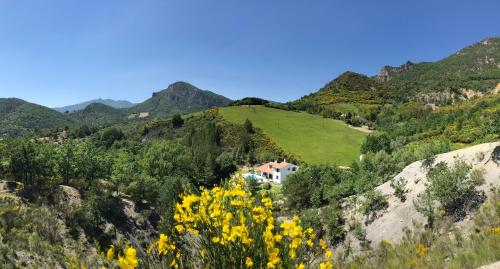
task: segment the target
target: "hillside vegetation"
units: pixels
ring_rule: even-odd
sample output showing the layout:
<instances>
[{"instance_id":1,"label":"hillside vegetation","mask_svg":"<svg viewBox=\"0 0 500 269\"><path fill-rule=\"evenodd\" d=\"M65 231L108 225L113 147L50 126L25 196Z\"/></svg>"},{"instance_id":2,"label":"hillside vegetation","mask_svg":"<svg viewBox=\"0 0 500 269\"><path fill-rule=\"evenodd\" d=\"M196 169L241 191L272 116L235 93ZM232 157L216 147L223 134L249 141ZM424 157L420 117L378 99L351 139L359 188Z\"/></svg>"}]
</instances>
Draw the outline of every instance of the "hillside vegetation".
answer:
<instances>
[{"instance_id":1,"label":"hillside vegetation","mask_svg":"<svg viewBox=\"0 0 500 269\"><path fill-rule=\"evenodd\" d=\"M457 90L461 88L471 89L484 92L493 89L500 80L500 38L487 39L463 49L446 58L436 62L427 62L415 64L408 71L402 72L390 79L386 83L398 89L399 95L410 96L422 92L450 90Z\"/></svg>"},{"instance_id":2,"label":"hillside vegetation","mask_svg":"<svg viewBox=\"0 0 500 269\"><path fill-rule=\"evenodd\" d=\"M24 101L24 100L13 98L0 98L0 137L5 134L16 135L23 135L31 133L35 130L53 128L61 128L75 124L75 122L67 116L63 114L46 107Z\"/></svg>"},{"instance_id":3,"label":"hillside vegetation","mask_svg":"<svg viewBox=\"0 0 500 269\"><path fill-rule=\"evenodd\" d=\"M93 103L86 106L83 110L78 110L68 114L72 118L76 121L85 124L94 126L98 126L126 121L128 117L128 112L124 110L111 107L107 105L100 103Z\"/></svg>"},{"instance_id":4,"label":"hillside vegetation","mask_svg":"<svg viewBox=\"0 0 500 269\"><path fill-rule=\"evenodd\" d=\"M248 106L240 106L238 107L228 107L220 109L220 114L229 121L237 123L242 123L248 118L256 127L260 128L274 141L285 150L295 154L308 163L313 164L325 163L343 165L348 165L359 157L359 147L366 134L348 127L344 122L323 118L319 116L305 113L299 113L258 106L246 107Z\"/></svg>"}]
</instances>

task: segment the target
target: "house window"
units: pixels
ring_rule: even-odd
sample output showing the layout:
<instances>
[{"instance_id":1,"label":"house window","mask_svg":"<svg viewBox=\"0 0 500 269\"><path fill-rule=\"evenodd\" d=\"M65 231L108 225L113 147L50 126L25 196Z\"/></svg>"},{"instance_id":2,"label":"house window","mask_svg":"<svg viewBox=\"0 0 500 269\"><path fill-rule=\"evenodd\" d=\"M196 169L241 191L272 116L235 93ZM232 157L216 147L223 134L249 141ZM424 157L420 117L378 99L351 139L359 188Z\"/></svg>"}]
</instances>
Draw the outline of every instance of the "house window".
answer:
<instances>
[{"instance_id":1,"label":"house window","mask_svg":"<svg viewBox=\"0 0 500 269\"><path fill-rule=\"evenodd\" d=\"M292 171L296 171L296 167L294 167L293 166Z\"/></svg>"},{"instance_id":2,"label":"house window","mask_svg":"<svg viewBox=\"0 0 500 269\"><path fill-rule=\"evenodd\" d=\"M277 172L280 172L280 169L276 169Z\"/></svg>"},{"instance_id":3,"label":"house window","mask_svg":"<svg viewBox=\"0 0 500 269\"><path fill-rule=\"evenodd\" d=\"M279 176L277 174L276 179L279 179Z\"/></svg>"},{"instance_id":4,"label":"house window","mask_svg":"<svg viewBox=\"0 0 500 269\"><path fill-rule=\"evenodd\" d=\"M287 168L288 171L290 171L290 168Z\"/></svg>"}]
</instances>

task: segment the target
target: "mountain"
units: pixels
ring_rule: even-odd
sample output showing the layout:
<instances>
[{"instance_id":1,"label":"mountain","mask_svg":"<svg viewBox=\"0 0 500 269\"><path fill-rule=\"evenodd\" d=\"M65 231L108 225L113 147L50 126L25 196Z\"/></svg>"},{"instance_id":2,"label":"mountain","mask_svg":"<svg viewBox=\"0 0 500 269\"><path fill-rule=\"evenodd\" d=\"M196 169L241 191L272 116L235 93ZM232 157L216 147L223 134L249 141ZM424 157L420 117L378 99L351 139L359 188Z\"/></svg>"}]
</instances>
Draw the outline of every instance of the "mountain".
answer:
<instances>
[{"instance_id":1,"label":"mountain","mask_svg":"<svg viewBox=\"0 0 500 269\"><path fill-rule=\"evenodd\" d=\"M219 107L225 106L229 104L231 100L223 96L214 93L210 91L202 90L186 82L175 82L162 91L153 93L152 97L147 100L128 109L131 113L149 113L149 116L153 117L164 116L170 116L176 114L182 114L200 111L214 106Z\"/></svg>"},{"instance_id":2,"label":"mountain","mask_svg":"<svg viewBox=\"0 0 500 269\"><path fill-rule=\"evenodd\" d=\"M108 106L114 108L128 108L134 106L134 104L128 101L121 100L103 99L99 99L101 98L97 99L96 99L76 104L61 107L53 108L55 110L63 113L67 111L71 112L84 109L85 108L89 105L95 103L100 103Z\"/></svg>"},{"instance_id":3,"label":"mountain","mask_svg":"<svg viewBox=\"0 0 500 269\"><path fill-rule=\"evenodd\" d=\"M68 114L70 117L76 121L90 125L99 126L99 125L115 123L125 121L127 120L128 112L124 110L111 107L102 103L96 103L98 102L87 105L83 110L78 110Z\"/></svg>"},{"instance_id":4,"label":"mountain","mask_svg":"<svg viewBox=\"0 0 500 269\"><path fill-rule=\"evenodd\" d=\"M49 128L60 128L74 124L75 122L66 115L43 106L27 102L23 100L15 98L0 98L0 136L7 134L14 135L24 135L40 129Z\"/></svg>"},{"instance_id":5,"label":"mountain","mask_svg":"<svg viewBox=\"0 0 500 269\"><path fill-rule=\"evenodd\" d=\"M330 106L335 104L348 103L375 104L381 104L392 101L394 97L394 90L383 83L373 78L364 75L349 71L347 71L328 83L323 87L317 91L300 99L290 103L293 106L301 107L318 106Z\"/></svg>"},{"instance_id":6,"label":"mountain","mask_svg":"<svg viewBox=\"0 0 500 269\"><path fill-rule=\"evenodd\" d=\"M474 96L481 96L485 93L495 89L500 82L500 38L489 38L465 48L450 56L436 62L428 62L414 63L409 61L397 67L387 66L382 67L378 75L371 77L349 71L342 74L317 91L301 98L286 105L287 109L305 110L312 113L319 113L327 109L332 109L339 112L353 112L357 114L366 108L396 101L413 101L418 100L430 103L442 103L459 99L468 99Z\"/></svg>"},{"instance_id":7,"label":"mountain","mask_svg":"<svg viewBox=\"0 0 500 269\"><path fill-rule=\"evenodd\" d=\"M229 106L233 106L252 105L264 105L270 103L276 103L271 101L256 97L246 97L241 99L232 101L227 105Z\"/></svg>"},{"instance_id":8,"label":"mountain","mask_svg":"<svg viewBox=\"0 0 500 269\"><path fill-rule=\"evenodd\" d=\"M425 62L414 64L409 62L399 67L394 67L386 66L382 68L379 74L376 78L379 81L384 81L388 85L397 89L400 96L411 96L423 93L435 92L452 91L462 94L466 91L474 91L478 93L483 93L493 89L500 81L500 37L486 39L463 49L450 56L436 62Z\"/></svg>"}]
</instances>

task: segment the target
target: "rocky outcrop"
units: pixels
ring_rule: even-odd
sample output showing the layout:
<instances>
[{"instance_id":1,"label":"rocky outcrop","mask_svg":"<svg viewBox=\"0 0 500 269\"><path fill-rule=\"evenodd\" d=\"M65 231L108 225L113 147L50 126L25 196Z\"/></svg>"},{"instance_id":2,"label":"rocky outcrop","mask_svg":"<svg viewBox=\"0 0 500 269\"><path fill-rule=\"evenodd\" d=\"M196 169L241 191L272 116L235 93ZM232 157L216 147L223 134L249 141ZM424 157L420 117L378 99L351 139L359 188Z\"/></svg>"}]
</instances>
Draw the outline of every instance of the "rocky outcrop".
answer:
<instances>
[{"instance_id":1,"label":"rocky outcrop","mask_svg":"<svg viewBox=\"0 0 500 269\"><path fill-rule=\"evenodd\" d=\"M472 89L461 88L456 90L433 91L419 94L415 96L414 101L419 101L424 102L430 104L445 103L449 100L452 104L457 100L466 100L470 99L474 97L480 97L484 95L482 92Z\"/></svg>"},{"instance_id":2,"label":"rocky outcrop","mask_svg":"<svg viewBox=\"0 0 500 269\"><path fill-rule=\"evenodd\" d=\"M398 67L386 66L382 67L380 71L378 76L376 76L376 79L380 82L384 82L388 81L396 75L398 75L407 71L411 69L414 65L411 61L407 61L407 62L403 64Z\"/></svg>"},{"instance_id":3,"label":"rocky outcrop","mask_svg":"<svg viewBox=\"0 0 500 269\"><path fill-rule=\"evenodd\" d=\"M389 181L375 188L379 191L387 198L388 206L374 220L368 223L364 221L364 217L360 215L357 209L358 204L353 204L347 203L343 206L350 209L347 215L348 225L354 222L363 223L363 228L366 232L366 239L370 242L373 247L378 245L382 240L387 240L395 242L399 241L404 235L404 228L412 226L413 221L417 221L424 224L427 219L416 210L413 202L419 194L425 191L427 182L427 170L422 165L422 161L417 161L404 168L402 172L395 176L395 179L405 178L407 181L405 188L408 192L406 194L406 200L402 202L398 198L394 196L394 190ZM457 160L462 160L470 165L475 169L479 169L485 171L484 176L484 183L477 187L478 190L484 192L488 198L492 195L492 187L500 185L500 165L490 160L500 158L500 142L482 144L450 152L437 155L434 164L442 162L452 165ZM470 217L467 217L455 224L465 232L470 232L473 225L473 222ZM350 231L347 236L346 242L350 242L354 252L362 251L357 240Z\"/></svg>"}]
</instances>

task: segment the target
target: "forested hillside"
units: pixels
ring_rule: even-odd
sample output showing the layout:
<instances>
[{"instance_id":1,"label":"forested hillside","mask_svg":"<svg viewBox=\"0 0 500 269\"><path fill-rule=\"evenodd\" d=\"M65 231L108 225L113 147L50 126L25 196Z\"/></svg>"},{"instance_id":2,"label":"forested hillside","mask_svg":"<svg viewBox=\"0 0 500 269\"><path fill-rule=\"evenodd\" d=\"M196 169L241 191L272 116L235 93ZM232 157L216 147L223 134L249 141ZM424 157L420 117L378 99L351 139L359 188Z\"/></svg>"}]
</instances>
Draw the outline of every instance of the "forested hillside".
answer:
<instances>
[{"instance_id":1,"label":"forested hillside","mask_svg":"<svg viewBox=\"0 0 500 269\"><path fill-rule=\"evenodd\" d=\"M413 96L419 93L423 93L437 91L458 91L461 89L469 89L482 92L492 91L500 80L500 38L489 38L467 47L437 62L428 62L415 64L409 70L400 73L389 79L387 84L397 89L401 99Z\"/></svg>"},{"instance_id":2,"label":"forested hillside","mask_svg":"<svg viewBox=\"0 0 500 269\"><path fill-rule=\"evenodd\" d=\"M44 129L61 128L75 124L75 121L65 115L46 107L30 103L20 99L12 98L0 98L0 137L5 134L17 135L23 135L32 133L36 130Z\"/></svg>"},{"instance_id":3,"label":"forested hillside","mask_svg":"<svg viewBox=\"0 0 500 269\"><path fill-rule=\"evenodd\" d=\"M96 127L106 125L123 122L128 120L129 114L128 112L124 110L111 107L101 103L92 103L88 105L83 109L75 111L68 114L71 118L80 123L89 125L96 126Z\"/></svg>"}]
</instances>

